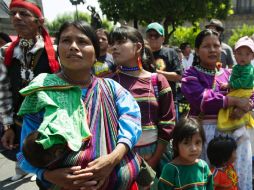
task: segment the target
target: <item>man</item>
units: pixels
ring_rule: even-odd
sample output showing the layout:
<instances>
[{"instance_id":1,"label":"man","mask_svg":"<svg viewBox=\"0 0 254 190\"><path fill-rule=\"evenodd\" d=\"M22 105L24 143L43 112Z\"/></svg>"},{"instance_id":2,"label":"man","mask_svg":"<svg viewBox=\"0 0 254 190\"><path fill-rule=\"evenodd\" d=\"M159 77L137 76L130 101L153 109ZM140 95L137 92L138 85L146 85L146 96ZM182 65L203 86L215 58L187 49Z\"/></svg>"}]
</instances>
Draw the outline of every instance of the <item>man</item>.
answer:
<instances>
[{"instance_id":1,"label":"man","mask_svg":"<svg viewBox=\"0 0 254 190\"><path fill-rule=\"evenodd\" d=\"M171 48L163 47L164 39L164 35L165 35L163 26L156 22L152 23L151 23L147 26L146 33L146 38L152 50L154 56L157 69L157 73L163 74L167 79L169 82L172 89L173 95L175 99L176 93L176 82L180 81L181 79L181 72L180 61L177 54L175 50Z\"/></svg>"},{"instance_id":2,"label":"man","mask_svg":"<svg viewBox=\"0 0 254 190\"><path fill-rule=\"evenodd\" d=\"M191 47L189 43L187 42L183 43L180 46L180 48L183 54L182 64L183 70L187 70L190 66L192 66L194 56L192 52L191 51Z\"/></svg>"},{"instance_id":3,"label":"man","mask_svg":"<svg viewBox=\"0 0 254 190\"><path fill-rule=\"evenodd\" d=\"M104 29L101 28L96 30L96 34L98 38L100 47L100 56L97 60L97 61L93 66L93 72L96 76L101 77L105 77L114 72L115 72L116 68L116 66L114 63L112 55L108 53L109 41L108 43L109 36L108 32Z\"/></svg>"},{"instance_id":4,"label":"man","mask_svg":"<svg viewBox=\"0 0 254 190\"><path fill-rule=\"evenodd\" d=\"M227 68L232 68L233 65L237 63L236 62L235 58L233 54L232 48L228 45L226 43L222 42L221 45L222 49L221 54L221 58L220 62L222 63L222 67L224 68L229 67ZM222 39L223 34L224 30L224 27L221 21L217 19L211 19L209 23L205 26L207 29L211 29L214 30L219 33L221 41Z\"/></svg>"},{"instance_id":5,"label":"man","mask_svg":"<svg viewBox=\"0 0 254 190\"><path fill-rule=\"evenodd\" d=\"M26 86L34 77L41 73L52 73L58 71L60 67L56 59L56 55L49 35L43 26L44 20L40 7L34 0L12 0L9 9L10 9L11 21L18 35L17 40L0 48L0 64L2 68L7 67L7 79L0 80L0 94L3 94L0 100L0 110L6 114L1 114L3 125L3 135L1 139L2 144L6 149L2 153L11 160L16 161L16 153L19 149L18 147L22 122L22 118L16 115L19 109L23 99L19 93L19 90ZM11 179L14 181L21 178L26 174L16 167L16 175ZM12 105L8 91L8 81L10 81L10 89L12 96ZM12 114L10 114L10 105L11 105ZM1 72L4 73L4 68Z\"/></svg>"}]
</instances>

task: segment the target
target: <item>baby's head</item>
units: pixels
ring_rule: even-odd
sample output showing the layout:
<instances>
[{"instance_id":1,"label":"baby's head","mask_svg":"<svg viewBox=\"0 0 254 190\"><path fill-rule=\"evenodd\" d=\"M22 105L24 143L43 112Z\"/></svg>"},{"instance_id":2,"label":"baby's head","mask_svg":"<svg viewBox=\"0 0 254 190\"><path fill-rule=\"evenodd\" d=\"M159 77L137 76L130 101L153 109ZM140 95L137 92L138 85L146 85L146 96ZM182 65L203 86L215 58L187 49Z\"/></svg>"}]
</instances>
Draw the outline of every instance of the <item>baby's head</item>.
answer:
<instances>
[{"instance_id":1,"label":"baby's head","mask_svg":"<svg viewBox=\"0 0 254 190\"><path fill-rule=\"evenodd\" d=\"M248 36L244 36L237 41L235 45L235 50L234 52L237 63L237 64L241 65L245 65L250 64L251 61L254 57L254 41L250 38Z\"/></svg>"},{"instance_id":2,"label":"baby's head","mask_svg":"<svg viewBox=\"0 0 254 190\"><path fill-rule=\"evenodd\" d=\"M67 147L66 144L57 144L47 149L44 149L42 145L36 142L36 140L38 140L40 136L40 133L37 131L30 133L25 139L23 143L22 151L25 158L30 164L36 167L42 168L46 168L50 165L54 163L55 161L59 160L59 158L63 156Z\"/></svg>"},{"instance_id":3,"label":"baby's head","mask_svg":"<svg viewBox=\"0 0 254 190\"><path fill-rule=\"evenodd\" d=\"M190 117L186 118L182 118L177 124L174 129L172 133L173 145L174 154L174 158L179 157L183 158L187 161L191 163L196 161L196 159L200 156L202 149L203 144L205 141L205 136L204 131L202 127L199 122L195 119Z\"/></svg>"},{"instance_id":4,"label":"baby's head","mask_svg":"<svg viewBox=\"0 0 254 190\"><path fill-rule=\"evenodd\" d=\"M215 167L223 167L225 164L234 162L236 158L236 151L237 145L234 139L230 137L226 137L218 136L220 137L216 137L209 142L207 150L207 155L212 166L213 165Z\"/></svg>"}]
</instances>

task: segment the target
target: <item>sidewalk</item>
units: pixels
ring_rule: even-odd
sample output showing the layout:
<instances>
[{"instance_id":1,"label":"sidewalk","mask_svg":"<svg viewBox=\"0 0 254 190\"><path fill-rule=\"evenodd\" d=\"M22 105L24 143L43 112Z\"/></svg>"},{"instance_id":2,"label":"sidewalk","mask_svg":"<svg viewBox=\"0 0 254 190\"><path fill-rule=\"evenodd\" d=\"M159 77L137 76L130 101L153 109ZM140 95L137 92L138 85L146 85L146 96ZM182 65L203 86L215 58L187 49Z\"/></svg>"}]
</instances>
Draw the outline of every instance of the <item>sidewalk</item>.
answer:
<instances>
[{"instance_id":1,"label":"sidewalk","mask_svg":"<svg viewBox=\"0 0 254 190\"><path fill-rule=\"evenodd\" d=\"M30 179L31 175L28 175L24 178L15 182L13 182L9 179L14 175L14 171L15 165L13 161L7 160L0 152L0 190L38 190L38 187L37 187L35 182L31 182Z\"/></svg>"}]
</instances>

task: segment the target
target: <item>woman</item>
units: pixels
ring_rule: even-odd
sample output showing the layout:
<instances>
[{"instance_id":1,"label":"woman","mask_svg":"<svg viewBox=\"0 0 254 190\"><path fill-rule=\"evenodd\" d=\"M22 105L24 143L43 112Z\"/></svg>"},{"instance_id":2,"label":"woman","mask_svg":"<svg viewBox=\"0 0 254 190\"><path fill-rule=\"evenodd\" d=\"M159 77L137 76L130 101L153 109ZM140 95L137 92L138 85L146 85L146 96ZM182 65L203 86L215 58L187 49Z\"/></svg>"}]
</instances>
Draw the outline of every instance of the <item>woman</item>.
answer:
<instances>
[{"instance_id":1,"label":"woman","mask_svg":"<svg viewBox=\"0 0 254 190\"><path fill-rule=\"evenodd\" d=\"M184 73L182 80L182 93L190 104L190 110L189 114L198 118L201 120L206 136L206 141L203 153L203 159L208 160L206 154L207 145L213 137L219 134L225 135L235 135L231 133L223 134L216 130L217 124L217 116L220 109L231 106L235 107L231 117L236 119L241 117L252 108L252 101L246 98L239 98L226 96L227 91L223 91L220 87L220 84L228 82L230 74L228 70L221 68L216 69L216 64L220 58L221 48L221 44L218 33L208 29L200 32L196 38L195 43L195 54L193 64L193 66ZM250 142L245 132L246 138L242 141L238 141L236 168L239 176L239 186L241 190L252 189L252 167Z\"/></svg>"},{"instance_id":2,"label":"woman","mask_svg":"<svg viewBox=\"0 0 254 190\"><path fill-rule=\"evenodd\" d=\"M72 102L78 93L80 98L84 103L87 113L87 118L89 127L92 137L89 142L84 144L78 152L70 153L62 164L73 166L64 168L51 170L32 167L24 158L21 151L18 155L18 159L20 164L23 169L37 174L39 178L43 183L44 187L48 188L52 184L59 186L65 189L81 189L86 187L96 189L135 189L136 185L135 180L139 171L139 161L136 154L130 151L137 141L141 133L139 107L131 95L117 83L110 79L100 79L91 75L91 69L96 57L99 57L99 46L95 33L88 24L80 21L64 23L61 27L57 38L59 59L62 66L62 71L55 75L43 74L36 78L27 88L23 89L21 93L28 95L25 100L20 110L20 114L24 114L24 123L22 129L21 142L28 134L37 129L44 120L44 107L48 106L48 102L45 102L41 94L50 92L55 100L62 103L58 106L70 110L74 108ZM79 113L84 114L84 109L81 109ZM63 126L67 130L68 126Z\"/></svg>"},{"instance_id":3,"label":"woman","mask_svg":"<svg viewBox=\"0 0 254 190\"><path fill-rule=\"evenodd\" d=\"M136 29L127 26L123 26L115 29L111 34L112 54L115 62L120 68L112 78L118 82L134 96L139 105L141 110L142 134L140 139L135 147L135 149L148 163L152 168L157 169L164 153L166 152L167 145L170 139L170 135L175 123L175 112L172 93L171 89L165 77L160 74L153 74L147 71L142 68L143 63L147 62L145 58L149 59L149 57L145 54L143 37ZM157 170L159 176L160 171Z\"/></svg>"}]
</instances>

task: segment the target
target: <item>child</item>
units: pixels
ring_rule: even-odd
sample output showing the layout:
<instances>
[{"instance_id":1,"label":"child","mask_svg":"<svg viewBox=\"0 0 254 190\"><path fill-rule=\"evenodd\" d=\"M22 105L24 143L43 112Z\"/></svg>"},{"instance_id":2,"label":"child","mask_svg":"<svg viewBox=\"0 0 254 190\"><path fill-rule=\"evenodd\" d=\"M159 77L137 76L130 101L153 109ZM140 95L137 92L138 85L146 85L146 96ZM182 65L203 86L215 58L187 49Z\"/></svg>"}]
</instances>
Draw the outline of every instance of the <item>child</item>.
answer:
<instances>
[{"instance_id":1,"label":"child","mask_svg":"<svg viewBox=\"0 0 254 190\"><path fill-rule=\"evenodd\" d=\"M64 159L67 155L78 153L80 149L85 147L87 142L91 138L91 134L87 120L87 114L83 104L80 101L80 94L71 97L73 101L71 105L67 108L66 104L63 104L62 99L57 97L67 97L66 91L56 86L48 86L46 91L36 89L33 92L31 89L36 81L31 83L32 87L28 86L20 91L22 93L34 92L37 90L37 94L31 97L37 101L38 109L42 109L44 110L39 112L40 118L42 121L39 125L38 129L23 135L23 139L22 151L25 158L29 163L35 167L42 168L47 168L58 167L59 159ZM19 114L21 115L30 108L30 105L27 106L22 104L22 109L20 109ZM79 87L71 87L70 91L78 92ZM25 103L30 102L29 97L27 101L25 98ZM53 94L57 92L57 96Z\"/></svg>"},{"instance_id":2,"label":"child","mask_svg":"<svg viewBox=\"0 0 254 190\"><path fill-rule=\"evenodd\" d=\"M37 131L33 131L35 132L30 133L25 139L23 143L22 151L27 161L32 165L36 167L42 168L46 168L51 167L65 157L68 152L69 154L70 149L68 149L67 144L68 143L55 144L50 147L51 148L44 149L42 145L36 142L40 137L40 133Z\"/></svg>"},{"instance_id":3,"label":"child","mask_svg":"<svg viewBox=\"0 0 254 190\"><path fill-rule=\"evenodd\" d=\"M160 177L159 182L158 189L162 190L185 189L196 189L213 190L213 180L212 175L206 162L200 159L199 159L202 149L203 144L205 141L205 135L203 129L197 121L193 118L182 118L179 122L174 129L172 135L173 142L174 158L172 162L164 166L162 173Z\"/></svg>"},{"instance_id":4,"label":"child","mask_svg":"<svg viewBox=\"0 0 254 190\"><path fill-rule=\"evenodd\" d=\"M237 145L234 139L229 137L225 137L219 136L210 141L208 145L207 154L211 164L212 165L211 170L213 174L214 178L214 189L217 190L238 190L237 184L238 182L238 178L236 172L234 168L233 163L236 159L236 151Z\"/></svg>"},{"instance_id":5,"label":"child","mask_svg":"<svg viewBox=\"0 0 254 190\"><path fill-rule=\"evenodd\" d=\"M248 98L252 95L253 91L254 73L254 68L250 61L254 58L254 44L253 40L246 36L241 38L236 42L235 47L235 56L237 63L233 68L229 83L220 84L220 89L229 89L232 91L227 95L230 96L243 97ZM254 126L254 120L251 111L245 114L239 119L231 119L232 112L241 112L241 110L235 110L231 107L226 109L221 109L218 116L218 129L222 131L231 131L242 127L246 125L250 127Z\"/></svg>"}]
</instances>

